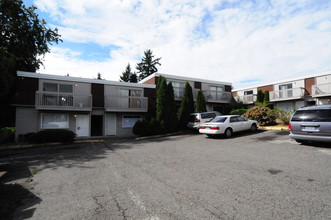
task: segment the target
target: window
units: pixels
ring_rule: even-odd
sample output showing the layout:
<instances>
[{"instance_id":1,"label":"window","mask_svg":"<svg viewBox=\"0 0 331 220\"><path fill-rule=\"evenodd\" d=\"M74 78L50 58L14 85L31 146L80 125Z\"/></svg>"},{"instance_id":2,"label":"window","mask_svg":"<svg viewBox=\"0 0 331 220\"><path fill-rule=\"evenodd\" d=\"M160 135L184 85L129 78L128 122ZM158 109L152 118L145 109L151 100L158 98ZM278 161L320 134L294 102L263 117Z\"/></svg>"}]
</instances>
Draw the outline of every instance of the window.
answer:
<instances>
[{"instance_id":1,"label":"window","mask_svg":"<svg viewBox=\"0 0 331 220\"><path fill-rule=\"evenodd\" d=\"M297 121L316 122L331 122L331 110L323 109L321 110L312 110L296 111L294 115L293 116L291 121Z\"/></svg>"},{"instance_id":2,"label":"window","mask_svg":"<svg viewBox=\"0 0 331 220\"><path fill-rule=\"evenodd\" d=\"M247 90L249 91L244 91L244 95L252 95L253 94L253 90Z\"/></svg>"},{"instance_id":3,"label":"window","mask_svg":"<svg viewBox=\"0 0 331 220\"><path fill-rule=\"evenodd\" d=\"M62 84L52 83L44 82L43 85L43 91L52 92L69 93L73 93L73 85L69 84Z\"/></svg>"},{"instance_id":4,"label":"window","mask_svg":"<svg viewBox=\"0 0 331 220\"><path fill-rule=\"evenodd\" d=\"M56 129L56 128L60 129L65 128L69 128L69 115L67 114L43 114L41 117L41 128L44 129Z\"/></svg>"},{"instance_id":5,"label":"window","mask_svg":"<svg viewBox=\"0 0 331 220\"><path fill-rule=\"evenodd\" d=\"M281 98L285 98L292 97L293 95L292 87L292 83L287 84L279 85L279 97Z\"/></svg>"},{"instance_id":6,"label":"window","mask_svg":"<svg viewBox=\"0 0 331 220\"><path fill-rule=\"evenodd\" d=\"M238 122L238 117L231 117L230 119L230 123Z\"/></svg>"},{"instance_id":7,"label":"window","mask_svg":"<svg viewBox=\"0 0 331 220\"><path fill-rule=\"evenodd\" d=\"M132 128L137 121L141 120L141 117L139 116L123 116L122 121L122 128Z\"/></svg>"},{"instance_id":8,"label":"window","mask_svg":"<svg viewBox=\"0 0 331 220\"><path fill-rule=\"evenodd\" d=\"M142 95L142 90L126 89L119 89L119 92L120 96L130 96L141 97Z\"/></svg>"},{"instance_id":9,"label":"window","mask_svg":"<svg viewBox=\"0 0 331 220\"><path fill-rule=\"evenodd\" d=\"M210 95L212 100L222 100L224 99L223 94L224 96L224 87L212 86L210 86Z\"/></svg>"},{"instance_id":10,"label":"window","mask_svg":"<svg viewBox=\"0 0 331 220\"><path fill-rule=\"evenodd\" d=\"M175 98L179 99L183 97L184 97L184 93L185 83L183 82L171 82L173 86L174 92L174 94Z\"/></svg>"}]
</instances>

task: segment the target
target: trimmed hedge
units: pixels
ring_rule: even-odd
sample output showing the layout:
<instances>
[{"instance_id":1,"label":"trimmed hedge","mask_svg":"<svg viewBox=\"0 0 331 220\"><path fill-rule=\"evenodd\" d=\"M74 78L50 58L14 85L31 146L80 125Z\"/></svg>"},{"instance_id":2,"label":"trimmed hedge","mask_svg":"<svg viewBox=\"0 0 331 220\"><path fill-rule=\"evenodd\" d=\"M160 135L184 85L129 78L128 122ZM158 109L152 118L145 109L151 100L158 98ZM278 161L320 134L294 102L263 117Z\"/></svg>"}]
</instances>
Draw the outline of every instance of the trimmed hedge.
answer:
<instances>
[{"instance_id":1,"label":"trimmed hedge","mask_svg":"<svg viewBox=\"0 0 331 220\"><path fill-rule=\"evenodd\" d=\"M242 115L248 111L248 109L235 109L231 111L230 114L233 115Z\"/></svg>"},{"instance_id":2,"label":"trimmed hedge","mask_svg":"<svg viewBox=\"0 0 331 220\"><path fill-rule=\"evenodd\" d=\"M133 131L134 134L140 136L145 136L161 134L162 133L161 124L159 121L154 118L153 118L149 121L147 120L137 121L134 126L132 131Z\"/></svg>"},{"instance_id":3,"label":"trimmed hedge","mask_svg":"<svg viewBox=\"0 0 331 220\"><path fill-rule=\"evenodd\" d=\"M27 135L29 144L30 143L37 143L35 144L44 143L56 142L65 143L71 143L73 142L76 135L74 132L66 129L49 129L47 130L43 130L36 133L30 133Z\"/></svg>"}]
</instances>

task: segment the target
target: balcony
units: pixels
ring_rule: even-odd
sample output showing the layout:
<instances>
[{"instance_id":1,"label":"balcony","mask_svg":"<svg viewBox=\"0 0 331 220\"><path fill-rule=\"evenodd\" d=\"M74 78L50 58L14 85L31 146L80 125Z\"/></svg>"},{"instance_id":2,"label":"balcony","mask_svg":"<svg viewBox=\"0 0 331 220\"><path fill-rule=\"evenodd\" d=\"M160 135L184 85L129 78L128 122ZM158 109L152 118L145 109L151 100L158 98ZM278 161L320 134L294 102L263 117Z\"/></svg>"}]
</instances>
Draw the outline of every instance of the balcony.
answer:
<instances>
[{"instance_id":1,"label":"balcony","mask_svg":"<svg viewBox=\"0 0 331 220\"><path fill-rule=\"evenodd\" d=\"M92 107L92 96L90 95L83 95L67 94L69 93L64 94L48 92L44 92L38 91L36 93L36 97L35 101L36 109L41 110L68 110L87 111L91 111Z\"/></svg>"},{"instance_id":2,"label":"balcony","mask_svg":"<svg viewBox=\"0 0 331 220\"><path fill-rule=\"evenodd\" d=\"M252 94L248 95L238 96L234 97L237 102L241 101L245 104L253 104L256 100L256 95Z\"/></svg>"},{"instance_id":3,"label":"balcony","mask_svg":"<svg viewBox=\"0 0 331 220\"><path fill-rule=\"evenodd\" d=\"M312 88L312 97L316 97L331 96L331 83L326 83L328 84L313 85Z\"/></svg>"},{"instance_id":4,"label":"balcony","mask_svg":"<svg viewBox=\"0 0 331 220\"><path fill-rule=\"evenodd\" d=\"M206 102L210 102L225 103L230 103L231 101L232 96L231 92L227 92L223 91L222 92L204 91L204 92L206 98Z\"/></svg>"},{"instance_id":5,"label":"balcony","mask_svg":"<svg viewBox=\"0 0 331 220\"><path fill-rule=\"evenodd\" d=\"M291 88L293 89L288 89L276 91L271 91L269 94L270 100L271 102L282 101L290 100L299 99L303 98L305 94L305 89L303 88Z\"/></svg>"},{"instance_id":6,"label":"balcony","mask_svg":"<svg viewBox=\"0 0 331 220\"><path fill-rule=\"evenodd\" d=\"M147 112L148 108L148 98L146 97L126 96L105 96L105 110L111 112Z\"/></svg>"}]
</instances>

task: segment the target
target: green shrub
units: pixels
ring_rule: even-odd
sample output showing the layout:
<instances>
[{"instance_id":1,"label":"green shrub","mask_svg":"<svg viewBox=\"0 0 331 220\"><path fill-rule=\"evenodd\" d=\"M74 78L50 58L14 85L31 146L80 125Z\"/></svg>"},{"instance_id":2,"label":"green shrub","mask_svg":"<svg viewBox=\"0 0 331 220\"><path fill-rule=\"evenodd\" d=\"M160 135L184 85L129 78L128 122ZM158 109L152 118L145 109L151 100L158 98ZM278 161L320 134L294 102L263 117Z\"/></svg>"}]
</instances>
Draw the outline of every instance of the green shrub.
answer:
<instances>
[{"instance_id":1,"label":"green shrub","mask_svg":"<svg viewBox=\"0 0 331 220\"><path fill-rule=\"evenodd\" d=\"M43 130L38 132L34 134L30 134L28 139L29 143L45 143L56 142L67 143L71 143L73 142L76 135L74 132L66 129L49 129L47 130Z\"/></svg>"},{"instance_id":2,"label":"green shrub","mask_svg":"<svg viewBox=\"0 0 331 220\"><path fill-rule=\"evenodd\" d=\"M262 107L256 106L250 109L244 114L242 116L248 119L255 120L257 120L259 124L259 125L263 126L274 125L276 124L276 118L273 111L270 108L266 107Z\"/></svg>"},{"instance_id":3,"label":"green shrub","mask_svg":"<svg viewBox=\"0 0 331 220\"><path fill-rule=\"evenodd\" d=\"M0 144L5 143L7 143L14 142L15 138L15 128L13 127L5 127L0 129Z\"/></svg>"},{"instance_id":4,"label":"green shrub","mask_svg":"<svg viewBox=\"0 0 331 220\"><path fill-rule=\"evenodd\" d=\"M295 110L288 111L284 111L284 110L279 108L275 108L273 111L276 118L280 120L284 124L288 125L291 117Z\"/></svg>"},{"instance_id":5,"label":"green shrub","mask_svg":"<svg viewBox=\"0 0 331 220\"><path fill-rule=\"evenodd\" d=\"M242 115L248 111L248 109L234 109L229 113L232 115Z\"/></svg>"},{"instance_id":6,"label":"green shrub","mask_svg":"<svg viewBox=\"0 0 331 220\"><path fill-rule=\"evenodd\" d=\"M136 122L133 128L133 133L136 135L140 136L144 136L155 135L164 133L164 131L165 130L161 129L162 125L157 119L153 118L150 120L144 120L140 121L140 120Z\"/></svg>"}]
</instances>

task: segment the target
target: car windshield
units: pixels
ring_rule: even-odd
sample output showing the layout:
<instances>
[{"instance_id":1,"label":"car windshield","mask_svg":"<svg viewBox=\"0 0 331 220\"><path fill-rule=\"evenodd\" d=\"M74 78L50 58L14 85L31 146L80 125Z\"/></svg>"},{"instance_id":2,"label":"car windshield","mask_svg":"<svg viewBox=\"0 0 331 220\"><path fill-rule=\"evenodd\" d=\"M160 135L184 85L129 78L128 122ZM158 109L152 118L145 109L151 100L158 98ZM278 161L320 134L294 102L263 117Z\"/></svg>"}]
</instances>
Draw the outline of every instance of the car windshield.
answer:
<instances>
[{"instance_id":1,"label":"car windshield","mask_svg":"<svg viewBox=\"0 0 331 220\"><path fill-rule=\"evenodd\" d=\"M217 122L224 123L226 121L227 117L217 117L213 119L209 122Z\"/></svg>"},{"instance_id":2,"label":"car windshield","mask_svg":"<svg viewBox=\"0 0 331 220\"><path fill-rule=\"evenodd\" d=\"M315 122L331 122L331 110L327 109L323 109L319 110L304 110L295 112L293 116L291 121L305 121L310 122L308 121Z\"/></svg>"}]
</instances>

